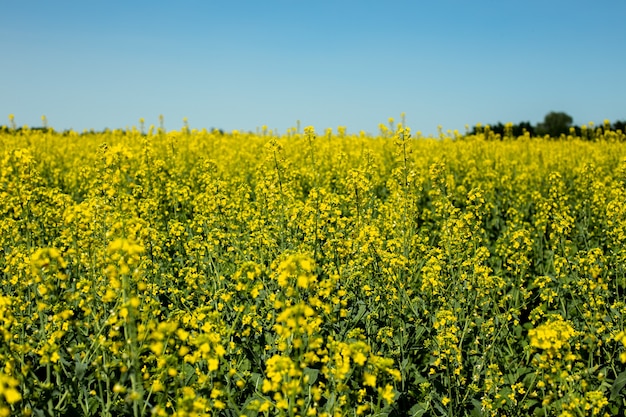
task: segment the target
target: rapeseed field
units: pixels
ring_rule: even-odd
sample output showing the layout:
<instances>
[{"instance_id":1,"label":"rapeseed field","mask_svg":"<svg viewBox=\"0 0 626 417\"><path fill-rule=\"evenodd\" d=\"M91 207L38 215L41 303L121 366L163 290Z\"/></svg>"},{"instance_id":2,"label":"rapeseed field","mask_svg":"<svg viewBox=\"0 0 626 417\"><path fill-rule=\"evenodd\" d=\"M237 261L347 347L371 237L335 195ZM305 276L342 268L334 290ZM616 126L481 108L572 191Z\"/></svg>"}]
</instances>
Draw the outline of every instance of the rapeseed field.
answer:
<instances>
[{"instance_id":1,"label":"rapeseed field","mask_svg":"<svg viewBox=\"0 0 626 417\"><path fill-rule=\"evenodd\" d=\"M501 137L482 127L476 135L443 134L427 139L392 121L375 136L347 134L345 128L317 132L311 127L279 135L264 128L257 133L150 129L117 130L83 134L24 128L0 130L0 416L366 416L606 416L626 413L626 354L626 134L592 126L562 138Z\"/></svg>"}]
</instances>

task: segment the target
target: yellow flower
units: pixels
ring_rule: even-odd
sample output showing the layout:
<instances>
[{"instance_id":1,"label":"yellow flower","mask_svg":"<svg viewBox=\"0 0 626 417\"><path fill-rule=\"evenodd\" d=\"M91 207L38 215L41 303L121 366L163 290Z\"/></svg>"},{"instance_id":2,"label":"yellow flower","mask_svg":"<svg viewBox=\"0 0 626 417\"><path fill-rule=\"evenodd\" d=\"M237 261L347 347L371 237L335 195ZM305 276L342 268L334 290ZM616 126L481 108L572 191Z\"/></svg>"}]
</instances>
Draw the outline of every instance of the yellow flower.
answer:
<instances>
[{"instance_id":1,"label":"yellow flower","mask_svg":"<svg viewBox=\"0 0 626 417\"><path fill-rule=\"evenodd\" d=\"M618 341L624 346L626 347L626 331L619 331L613 338L613 340ZM624 363L626 363L626 351L620 353L620 361Z\"/></svg>"},{"instance_id":2,"label":"yellow flower","mask_svg":"<svg viewBox=\"0 0 626 417\"><path fill-rule=\"evenodd\" d=\"M391 385L387 384L383 389L379 388L379 394L386 402L390 404L394 402L393 401L395 397L395 393L393 388Z\"/></svg>"},{"instance_id":3,"label":"yellow flower","mask_svg":"<svg viewBox=\"0 0 626 417\"><path fill-rule=\"evenodd\" d=\"M126 387L118 383L116 383L113 387L113 392L116 393L122 393L126 392Z\"/></svg>"},{"instance_id":4,"label":"yellow flower","mask_svg":"<svg viewBox=\"0 0 626 417\"><path fill-rule=\"evenodd\" d=\"M260 414L270 410L271 406L271 404L269 401L265 401L260 406L258 410Z\"/></svg>"},{"instance_id":5,"label":"yellow flower","mask_svg":"<svg viewBox=\"0 0 626 417\"><path fill-rule=\"evenodd\" d=\"M367 359L367 355L366 357L362 352L356 352L353 358L354 362L362 366L364 365Z\"/></svg>"},{"instance_id":6,"label":"yellow flower","mask_svg":"<svg viewBox=\"0 0 626 417\"><path fill-rule=\"evenodd\" d=\"M374 387L372 388L376 387L376 375L369 373L364 373L363 377L364 381L363 384L367 386Z\"/></svg>"},{"instance_id":7,"label":"yellow flower","mask_svg":"<svg viewBox=\"0 0 626 417\"><path fill-rule=\"evenodd\" d=\"M159 380L158 379L152 382L152 391L155 392L160 392L164 390L165 388L164 384Z\"/></svg>"},{"instance_id":8,"label":"yellow flower","mask_svg":"<svg viewBox=\"0 0 626 417\"><path fill-rule=\"evenodd\" d=\"M216 371L219 367L219 360L215 358L212 358L208 359L208 370L211 371Z\"/></svg>"},{"instance_id":9,"label":"yellow flower","mask_svg":"<svg viewBox=\"0 0 626 417\"><path fill-rule=\"evenodd\" d=\"M20 401L22 398L21 394L15 388L11 387L7 388L5 388L3 394L5 398L5 401L9 404L14 404Z\"/></svg>"}]
</instances>

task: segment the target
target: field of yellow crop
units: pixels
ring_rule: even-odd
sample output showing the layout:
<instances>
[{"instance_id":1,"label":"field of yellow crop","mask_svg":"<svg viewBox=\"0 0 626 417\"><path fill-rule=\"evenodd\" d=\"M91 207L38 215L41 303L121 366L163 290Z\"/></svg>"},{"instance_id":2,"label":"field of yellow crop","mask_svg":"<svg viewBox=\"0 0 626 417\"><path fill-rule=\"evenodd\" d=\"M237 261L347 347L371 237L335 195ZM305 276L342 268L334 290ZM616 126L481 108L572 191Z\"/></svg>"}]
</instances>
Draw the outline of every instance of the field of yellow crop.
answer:
<instances>
[{"instance_id":1,"label":"field of yellow crop","mask_svg":"<svg viewBox=\"0 0 626 417\"><path fill-rule=\"evenodd\" d=\"M375 137L309 129L278 135L265 129L256 133L156 129L83 133L4 128L0 133L0 415L61 416L370 416L600 416L626 413L626 135L588 127L584 137L538 138L495 137L486 129L473 136L416 137L405 126L392 124Z\"/></svg>"}]
</instances>

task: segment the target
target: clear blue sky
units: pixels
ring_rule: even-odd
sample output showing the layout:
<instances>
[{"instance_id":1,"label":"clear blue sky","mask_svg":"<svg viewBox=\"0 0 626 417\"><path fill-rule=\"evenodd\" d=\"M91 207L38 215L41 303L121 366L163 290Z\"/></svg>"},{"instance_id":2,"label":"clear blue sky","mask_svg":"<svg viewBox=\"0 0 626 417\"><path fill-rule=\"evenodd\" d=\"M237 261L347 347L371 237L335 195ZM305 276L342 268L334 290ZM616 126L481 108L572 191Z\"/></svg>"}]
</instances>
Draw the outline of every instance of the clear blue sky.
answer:
<instances>
[{"instance_id":1,"label":"clear blue sky","mask_svg":"<svg viewBox=\"0 0 626 417\"><path fill-rule=\"evenodd\" d=\"M159 123L159 114L164 115L166 129L179 129L187 116L190 127L253 130L263 125L284 132L299 120L302 126L313 125L319 133L328 127L347 126L349 132L378 132L378 124L405 111L407 125L426 134L436 133L438 127L463 131L466 124L529 121L536 124L549 110L568 112L577 124L626 119L626 0L607 1L505 0L481 1L376 1L360 0L272 1L12 1L0 0L0 124L8 124L8 114L14 114L17 125L40 126L42 114L56 130L137 127L142 116L148 125Z\"/></svg>"}]
</instances>

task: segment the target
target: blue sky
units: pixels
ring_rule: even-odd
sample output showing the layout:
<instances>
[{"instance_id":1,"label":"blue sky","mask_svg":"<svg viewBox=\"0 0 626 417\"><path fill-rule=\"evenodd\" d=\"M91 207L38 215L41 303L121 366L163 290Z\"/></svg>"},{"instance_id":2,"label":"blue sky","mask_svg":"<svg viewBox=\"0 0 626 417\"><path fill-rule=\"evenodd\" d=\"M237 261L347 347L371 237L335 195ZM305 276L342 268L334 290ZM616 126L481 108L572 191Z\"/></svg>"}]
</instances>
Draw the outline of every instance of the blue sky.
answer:
<instances>
[{"instance_id":1,"label":"blue sky","mask_svg":"<svg viewBox=\"0 0 626 417\"><path fill-rule=\"evenodd\" d=\"M40 126L42 114L56 130L137 127L142 116L148 124L158 125L162 113L167 129L180 129L186 116L190 127L252 130L264 125L283 133L300 119L301 126L313 125L318 132L330 127L346 126L349 132L377 133L378 125L405 112L407 125L426 134L436 134L438 124L448 131L479 123L541 121L548 111L564 111L572 116L576 124L626 119L626 31L624 24L626 1L508 1L371 1L365 0L267 1L0 1L0 124L8 124L8 114L14 114L17 125Z\"/></svg>"}]
</instances>

